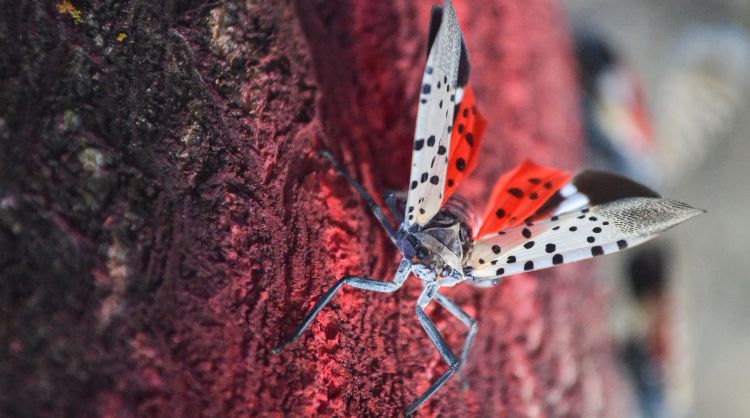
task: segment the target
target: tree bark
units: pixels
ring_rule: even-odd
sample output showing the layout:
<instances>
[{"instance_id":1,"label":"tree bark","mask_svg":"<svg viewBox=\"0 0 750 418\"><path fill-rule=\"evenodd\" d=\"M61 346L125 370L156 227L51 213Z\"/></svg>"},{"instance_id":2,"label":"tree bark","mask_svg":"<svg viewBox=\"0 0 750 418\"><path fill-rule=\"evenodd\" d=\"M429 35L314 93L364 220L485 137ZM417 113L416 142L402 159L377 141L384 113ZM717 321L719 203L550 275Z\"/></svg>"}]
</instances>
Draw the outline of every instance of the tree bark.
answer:
<instances>
[{"instance_id":1,"label":"tree bark","mask_svg":"<svg viewBox=\"0 0 750 418\"><path fill-rule=\"evenodd\" d=\"M420 285L413 277L397 294L385 295L343 289L301 338L275 357L270 349L289 335L318 297L342 275L357 274L389 280L397 266L397 252L351 187L316 156L317 149L328 148L373 195L406 186L431 0L361 1L327 0L267 1L31 1L2 1L0 20L0 381L0 416L169 416L194 417L291 416L396 416L447 368L413 316ZM514 277L489 290L463 286L446 292L479 321L479 332L465 371L471 388L462 392L458 378L447 383L418 415L427 416L619 416L622 398L604 319L605 295L584 264ZM576 89L567 30L559 7L548 0L455 2L473 64L472 83L488 125L478 171L462 186L463 194L480 208L498 174L527 157L566 168L575 168L581 146ZM429 311L449 344L459 351L466 329L441 309Z\"/></svg>"}]
</instances>

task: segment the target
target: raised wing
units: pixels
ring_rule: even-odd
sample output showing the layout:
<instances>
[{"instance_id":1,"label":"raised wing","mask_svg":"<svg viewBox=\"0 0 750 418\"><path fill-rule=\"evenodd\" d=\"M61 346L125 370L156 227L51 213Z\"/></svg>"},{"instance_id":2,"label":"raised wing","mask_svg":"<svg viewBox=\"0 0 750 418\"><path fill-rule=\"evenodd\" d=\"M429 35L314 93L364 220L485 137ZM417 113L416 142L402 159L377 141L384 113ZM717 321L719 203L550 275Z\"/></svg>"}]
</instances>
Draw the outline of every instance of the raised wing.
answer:
<instances>
[{"instance_id":1,"label":"raised wing","mask_svg":"<svg viewBox=\"0 0 750 418\"><path fill-rule=\"evenodd\" d=\"M543 205L550 198L567 183L571 176L569 173L558 169L539 165L527 160L509 172L500 177L494 188L475 238L479 238L522 223L535 214Z\"/></svg>"},{"instance_id":2,"label":"raised wing","mask_svg":"<svg viewBox=\"0 0 750 418\"><path fill-rule=\"evenodd\" d=\"M467 86L464 90L454 120L454 128L451 137L451 147L449 151L449 160L447 170L447 180L442 203L443 205L457 188L461 181L475 169L478 161L478 151L486 125L486 120L482 117L477 108L471 87Z\"/></svg>"},{"instance_id":3,"label":"raised wing","mask_svg":"<svg viewBox=\"0 0 750 418\"><path fill-rule=\"evenodd\" d=\"M532 221L485 236L476 241L464 271L477 283L492 283L502 277L526 271L532 271L612 253L643 243L672 227L704 212L679 202L660 198L650 189L622 177L602 172L588 171L580 174L556 194L558 202L544 205L538 210ZM578 208L571 211L563 210L565 205Z\"/></svg>"},{"instance_id":4,"label":"raised wing","mask_svg":"<svg viewBox=\"0 0 750 418\"><path fill-rule=\"evenodd\" d=\"M488 237L476 242L469 264L472 270L470 276L479 279L494 279L526 271L532 271L612 253L640 244L655 237L660 233L684 221L705 212L679 202L658 198L638 198L621 199L575 212L552 217L537 223L531 223L506 230L503 235Z\"/></svg>"},{"instance_id":5,"label":"raised wing","mask_svg":"<svg viewBox=\"0 0 750 418\"><path fill-rule=\"evenodd\" d=\"M434 8L428 54L420 95L420 100L415 132L410 179L405 218L409 225L426 225L439 210L444 199L448 159L448 152L451 148L451 137L455 106L460 99L459 78L459 69L462 52L462 39L455 12L450 1L446 0L443 8ZM440 23L436 31L434 23L439 16Z\"/></svg>"}]
</instances>

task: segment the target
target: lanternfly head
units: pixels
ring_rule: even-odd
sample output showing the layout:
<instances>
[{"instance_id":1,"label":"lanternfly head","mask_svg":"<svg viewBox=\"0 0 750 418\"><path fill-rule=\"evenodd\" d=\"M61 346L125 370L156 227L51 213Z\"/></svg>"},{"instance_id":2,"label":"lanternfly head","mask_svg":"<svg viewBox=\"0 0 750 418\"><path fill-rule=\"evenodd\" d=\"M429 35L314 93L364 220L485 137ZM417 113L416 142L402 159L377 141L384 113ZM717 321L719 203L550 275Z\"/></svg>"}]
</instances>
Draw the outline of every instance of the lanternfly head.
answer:
<instances>
[{"instance_id":1,"label":"lanternfly head","mask_svg":"<svg viewBox=\"0 0 750 418\"><path fill-rule=\"evenodd\" d=\"M405 259L409 260L413 264L420 264L428 256L428 252L415 236L411 234L405 234L398 242L398 246Z\"/></svg>"},{"instance_id":2,"label":"lanternfly head","mask_svg":"<svg viewBox=\"0 0 750 418\"><path fill-rule=\"evenodd\" d=\"M451 269L434 250L430 245L430 242L424 242L423 234L406 234L399 242L399 248L406 259L410 260L414 268L416 274L426 280L433 280L440 276L450 274Z\"/></svg>"},{"instance_id":3,"label":"lanternfly head","mask_svg":"<svg viewBox=\"0 0 750 418\"><path fill-rule=\"evenodd\" d=\"M414 249L413 257L410 259L417 275L424 280L442 280L448 278L459 279L463 277L463 273L461 261L461 244L456 238L458 231L458 225L446 228L431 228L411 234L408 238L410 244Z\"/></svg>"}]
</instances>

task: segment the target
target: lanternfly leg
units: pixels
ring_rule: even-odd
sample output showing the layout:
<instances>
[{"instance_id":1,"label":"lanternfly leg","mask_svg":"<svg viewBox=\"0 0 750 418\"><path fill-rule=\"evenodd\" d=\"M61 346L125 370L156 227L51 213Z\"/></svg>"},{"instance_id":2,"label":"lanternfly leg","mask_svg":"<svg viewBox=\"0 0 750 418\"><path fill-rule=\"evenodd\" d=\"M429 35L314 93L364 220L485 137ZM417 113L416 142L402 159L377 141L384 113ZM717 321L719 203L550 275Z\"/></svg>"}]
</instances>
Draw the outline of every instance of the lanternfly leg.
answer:
<instances>
[{"instance_id":1,"label":"lanternfly leg","mask_svg":"<svg viewBox=\"0 0 750 418\"><path fill-rule=\"evenodd\" d=\"M395 230L386 219L382 210L366 190L353 178L344 170L327 150L321 150L318 154L330 162L338 172L341 175L351 184L366 202L377 219L386 230L393 243L396 244L397 240Z\"/></svg>"},{"instance_id":2,"label":"lanternfly leg","mask_svg":"<svg viewBox=\"0 0 750 418\"><path fill-rule=\"evenodd\" d=\"M461 371L465 365L472 345L475 334L477 330L477 325L475 320L467 314L454 302L440 293L436 293L435 298L440 305L441 305L468 327L469 329L461 354L459 368L459 374L464 389L468 389L468 385Z\"/></svg>"},{"instance_id":3,"label":"lanternfly leg","mask_svg":"<svg viewBox=\"0 0 750 418\"><path fill-rule=\"evenodd\" d=\"M318 301L313 308L305 317L294 333L275 348L272 353L277 354L283 347L297 339L307 328L317 315L344 285L348 285L355 288L384 293L391 293L396 291L402 286L409 274L410 270L410 263L406 260L402 260L392 282L386 282L355 276L348 276L341 279L324 294Z\"/></svg>"},{"instance_id":4,"label":"lanternfly leg","mask_svg":"<svg viewBox=\"0 0 750 418\"><path fill-rule=\"evenodd\" d=\"M400 211L397 205L397 200L406 200L401 198L402 192L395 192L392 190L387 190L384 194L384 201L389 211L400 225L403 221L404 216L402 211Z\"/></svg>"},{"instance_id":5,"label":"lanternfly leg","mask_svg":"<svg viewBox=\"0 0 750 418\"><path fill-rule=\"evenodd\" d=\"M419 298L416 309L416 315L427 335L437 349L441 356L449 364L449 369L434 383L415 401L406 409L405 413L407 416L413 413L436 391L455 373L459 366L459 362L438 331L436 327L423 310L437 292L435 286L427 286Z\"/></svg>"}]
</instances>

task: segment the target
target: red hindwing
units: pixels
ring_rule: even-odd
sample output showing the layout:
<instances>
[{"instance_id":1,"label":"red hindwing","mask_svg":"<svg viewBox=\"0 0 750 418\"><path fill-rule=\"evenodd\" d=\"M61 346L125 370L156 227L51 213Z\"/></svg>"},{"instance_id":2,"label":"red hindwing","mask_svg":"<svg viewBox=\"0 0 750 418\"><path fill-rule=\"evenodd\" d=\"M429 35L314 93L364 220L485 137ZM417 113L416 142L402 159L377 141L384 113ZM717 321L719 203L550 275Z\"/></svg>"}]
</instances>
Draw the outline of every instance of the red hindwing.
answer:
<instances>
[{"instance_id":1,"label":"red hindwing","mask_svg":"<svg viewBox=\"0 0 750 418\"><path fill-rule=\"evenodd\" d=\"M494 188L491 196L480 227L475 235L476 238L521 224L534 214L542 205L570 180L571 174L563 170L538 165L527 160L509 172L501 176Z\"/></svg>"},{"instance_id":2,"label":"red hindwing","mask_svg":"<svg viewBox=\"0 0 750 418\"><path fill-rule=\"evenodd\" d=\"M442 206L457 188L462 179L470 174L476 166L478 161L478 151L486 125L486 121L477 110L474 94L470 86L466 86L454 120L451 136L451 143L449 153L449 158L444 196Z\"/></svg>"}]
</instances>

